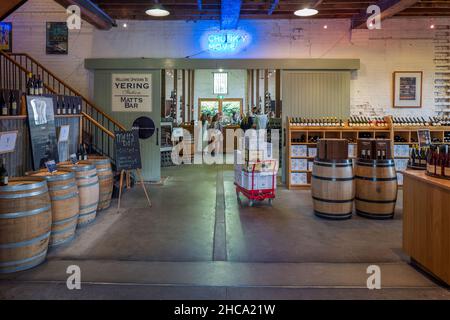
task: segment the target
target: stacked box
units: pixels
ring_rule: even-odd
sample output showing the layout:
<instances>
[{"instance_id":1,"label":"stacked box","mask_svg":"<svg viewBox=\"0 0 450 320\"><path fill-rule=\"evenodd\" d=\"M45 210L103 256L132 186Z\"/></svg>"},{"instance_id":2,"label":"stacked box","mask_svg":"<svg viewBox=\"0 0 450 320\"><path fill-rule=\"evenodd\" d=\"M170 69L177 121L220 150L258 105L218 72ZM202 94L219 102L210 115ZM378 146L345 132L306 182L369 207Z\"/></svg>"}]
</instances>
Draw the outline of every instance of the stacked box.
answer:
<instances>
[{"instance_id":1,"label":"stacked box","mask_svg":"<svg viewBox=\"0 0 450 320\"><path fill-rule=\"evenodd\" d=\"M276 176L270 173L262 172L252 172L242 171L242 182L241 186L248 190L262 190L276 188Z\"/></svg>"}]
</instances>

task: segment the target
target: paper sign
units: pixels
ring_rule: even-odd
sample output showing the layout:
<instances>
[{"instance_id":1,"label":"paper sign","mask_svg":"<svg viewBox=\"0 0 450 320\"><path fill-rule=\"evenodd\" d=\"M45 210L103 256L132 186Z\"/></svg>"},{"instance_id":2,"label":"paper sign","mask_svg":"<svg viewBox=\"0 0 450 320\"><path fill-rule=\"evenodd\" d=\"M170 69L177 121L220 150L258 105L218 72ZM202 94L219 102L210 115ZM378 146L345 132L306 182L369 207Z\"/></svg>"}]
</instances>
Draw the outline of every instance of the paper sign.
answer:
<instances>
[{"instance_id":1,"label":"paper sign","mask_svg":"<svg viewBox=\"0 0 450 320\"><path fill-rule=\"evenodd\" d=\"M17 138L18 131L9 131L5 132L0 132L0 154L5 153L9 153L14 152Z\"/></svg>"},{"instance_id":2,"label":"paper sign","mask_svg":"<svg viewBox=\"0 0 450 320\"><path fill-rule=\"evenodd\" d=\"M430 146L431 144L431 136L430 131L429 129L426 129L422 130L418 130L418 138L419 146L420 148Z\"/></svg>"},{"instance_id":3,"label":"paper sign","mask_svg":"<svg viewBox=\"0 0 450 320\"><path fill-rule=\"evenodd\" d=\"M67 142L69 138L70 126L71 125L64 125L60 127L59 136L58 142Z\"/></svg>"},{"instance_id":4,"label":"paper sign","mask_svg":"<svg viewBox=\"0 0 450 320\"><path fill-rule=\"evenodd\" d=\"M70 162L71 160L72 164L76 164L78 163L78 159L76 154L72 154L68 157L70 157Z\"/></svg>"},{"instance_id":5,"label":"paper sign","mask_svg":"<svg viewBox=\"0 0 450 320\"><path fill-rule=\"evenodd\" d=\"M134 73L129 74L112 74L112 111L117 112L152 112L152 74Z\"/></svg>"},{"instance_id":6,"label":"paper sign","mask_svg":"<svg viewBox=\"0 0 450 320\"><path fill-rule=\"evenodd\" d=\"M56 172L57 168L56 170L56 162L54 160L50 160L50 161L45 162L45 165L48 171L49 172L51 173Z\"/></svg>"}]
</instances>

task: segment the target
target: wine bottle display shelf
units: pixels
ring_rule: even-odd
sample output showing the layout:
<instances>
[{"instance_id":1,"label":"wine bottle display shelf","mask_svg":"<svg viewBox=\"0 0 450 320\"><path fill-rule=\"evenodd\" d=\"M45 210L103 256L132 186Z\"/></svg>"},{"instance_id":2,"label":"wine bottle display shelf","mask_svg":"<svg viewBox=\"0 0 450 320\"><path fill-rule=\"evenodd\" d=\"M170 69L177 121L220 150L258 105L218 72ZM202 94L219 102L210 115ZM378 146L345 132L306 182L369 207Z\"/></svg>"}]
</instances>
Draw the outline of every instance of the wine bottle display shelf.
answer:
<instances>
[{"instance_id":1,"label":"wine bottle display shelf","mask_svg":"<svg viewBox=\"0 0 450 320\"><path fill-rule=\"evenodd\" d=\"M317 139L328 138L347 139L349 143L349 159L355 159L358 151L356 143L359 138L391 139L392 154L395 162L399 186L403 185L403 177L402 172L408 168L408 162L410 158L411 147L418 143L418 139L417 130L426 129L430 130L431 139L434 143L441 144L450 144L450 126L443 125L449 118L442 117L428 118L423 122L421 117L399 117L395 118L395 124L393 116L385 116L383 119L386 126L367 125L359 126L355 125L349 126L349 120L342 120L342 126L300 126L302 117L287 118L286 126L287 130L286 145L287 188L292 189L308 189L311 184L312 163L314 159L315 155L310 155L310 152L316 152ZM323 119L316 119L317 123ZM415 123L413 119L417 119ZM297 160L305 160L300 162Z\"/></svg>"}]
</instances>

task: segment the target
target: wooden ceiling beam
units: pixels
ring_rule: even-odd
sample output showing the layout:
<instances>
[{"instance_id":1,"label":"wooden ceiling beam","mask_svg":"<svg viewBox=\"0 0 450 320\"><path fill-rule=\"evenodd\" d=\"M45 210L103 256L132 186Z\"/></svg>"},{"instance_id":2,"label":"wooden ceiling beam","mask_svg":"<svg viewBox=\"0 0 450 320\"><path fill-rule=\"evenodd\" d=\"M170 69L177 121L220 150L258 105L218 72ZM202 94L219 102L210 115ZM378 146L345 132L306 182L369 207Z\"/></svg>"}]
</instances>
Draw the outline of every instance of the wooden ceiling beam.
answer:
<instances>
[{"instance_id":1,"label":"wooden ceiling beam","mask_svg":"<svg viewBox=\"0 0 450 320\"><path fill-rule=\"evenodd\" d=\"M375 4L380 7L381 11L381 20L382 20L397 14L408 8L409 8L418 3L421 0L380 0ZM366 27L366 23L371 14L367 14L366 9L363 9L359 14L352 18L352 29L362 28Z\"/></svg>"},{"instance_id":2,"label":"wooden ceiling beam","mask_svg":"<svg viewBox=\"0 0 450 320\"><path fill-rule=\"evenodd\" d=\"M1 1L0 4L0 21L2 21L15 11L24 4L28 0L10 0L6 1Z\"/></svg>"},{"instance_id":3,"label":"wooden ceiling beam","mask_svg":"<svg viewBox=\"0 0 450 320\"><path fill-rule=\"evenodd\" d=\"M54 0L65 8L69 7L71 5L76 5L80 7L81 11L81 18L91 24L97 28L101 30L108 30L117 25L114 19L113 19L105 12L95 4L89 0Z\"/></svg>"}]
</instances>

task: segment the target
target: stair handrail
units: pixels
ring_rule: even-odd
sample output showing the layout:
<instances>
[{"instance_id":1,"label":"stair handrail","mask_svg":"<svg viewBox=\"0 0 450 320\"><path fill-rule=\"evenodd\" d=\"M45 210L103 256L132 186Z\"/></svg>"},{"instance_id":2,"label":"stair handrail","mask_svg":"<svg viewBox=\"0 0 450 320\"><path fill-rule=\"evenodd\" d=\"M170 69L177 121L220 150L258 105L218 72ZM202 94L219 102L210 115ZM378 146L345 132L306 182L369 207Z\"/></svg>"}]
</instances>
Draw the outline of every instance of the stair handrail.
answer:
<instances>
[{"instance_id":1,"label":"stair handrail","mask_svg":"<svg viewBox=\"0 0 450 320\"><path fill-rule=\"evenodd\" d=\"M64 86L70 91L74 93L75 95L80 97L86 104L95 109L95 111L103 116L111 122L122 131L124 131L127 129L125 127L103 111L98 107L91 101L85 97L77 90L73 88L62 80L52 72L28 54L26 53L9 53L8 56L24 56L29 59L35 64L46 72L52 77L54 78ZM16 63L13 58L11 60ZM46 84L45 87L49 87ZM27 71L24 67L23 69ZM19 66L21 65L17 63ZM89 118L93 119L92 117ZM52 91L55 92L55 90Z\"/></svg>"},{"instance_id":2,"label":"stair handrail","mask_svg":"<svg viewBox=\"0 0 450 320\"><path fill-rule=\"evenodd\" d=\"M96 126L113 139L115 138L115 134L113 133L102 125L97 121L89 115L83 111L82 110L81 114Z\"/></svg>"}]
</instances>

